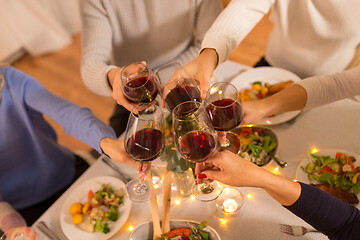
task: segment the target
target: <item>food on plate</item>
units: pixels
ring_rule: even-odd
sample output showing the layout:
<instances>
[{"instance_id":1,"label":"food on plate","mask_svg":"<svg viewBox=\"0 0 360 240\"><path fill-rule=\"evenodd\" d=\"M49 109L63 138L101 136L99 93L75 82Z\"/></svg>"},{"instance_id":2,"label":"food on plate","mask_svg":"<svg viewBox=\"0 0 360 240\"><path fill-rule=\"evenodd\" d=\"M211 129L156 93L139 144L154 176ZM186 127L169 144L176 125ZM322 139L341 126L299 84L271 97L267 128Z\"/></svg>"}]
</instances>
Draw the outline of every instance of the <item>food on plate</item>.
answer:
<instances>
[{"instance_id":1,"label":"food on plate","mask_svg":"<svg viewBox=\"0 0 360 240\"><path fill-rule=\"evenodd\" d=\"M316 187L338 198L350 204L355 205L359 203L359 201L356 195L352 192L343 191L343 190L337 187L333 187L329 185L325 184L309 184Z\"/></svg>"},{"instance_id":2,"label":"food on plate","mask_svg":"<svg viewBox=\"0 0 360 240\"><path fill-rule=\"evenodd\" d=\"M73 203L70 207L69 211L72 216L72 222L77 225L83 230L87 232L96 232L107 233L110 231L109 222L117 220L119 216L118 207L124 204L123 200L125 193L121 190L115 190L108 184L101 184L101 189L96 191L95 193L89 189L87 202L83 203L79 202Z\"/></svg>"},{"instance_id":3,"label":"food on plate","mask_svg":"<svg viewBox=\"0 0 360 240\"><path fill-rule=\"evenodd\" d=\"M310 153L309 158L310 162L305 166L301 166L302 170L308 174L308 179L331 187L332 188L326 188L322 186L322 190L328 191L341 199L346 200L347 199L350 204L355 204L351 202L358 202L356 195L360 192L360 167L355 167L353 163L357 160L352 156L347 156L346 154L338 151L334 157L311 154ZM355 194L356 200L353 199ZM344 192L343 194L340 190Z\"/></svg>"},{"instance_id":4,"label":"food on plate","mask_svg":"<svg viewBox=\"0 0 360 240\"><path fill-rule=\"evenodd\" d=\"M233 132L238 136L241 143L241 150L239 156L256 164L262 166L269 162L272 158L274 154L273 155L273 151L277 146L277 141L275 137L272 137L264 133L262 128L244 127L240 127Z\"/></svg>"},{"instance_id":5,"label":"food on plate","mask_svg":"<svg viewBox=\"0 0 360 240\"><path fill-rule=\"evenodd\" d=\"M188 224L189 228L177 228L172 230L165 234L162 234L160 239L163 240L211 240L209 239L209 235L210 234L205 231L202 230L207 227L207 223L205 222L201 222L199 226L194 226L190 224Z\"/></svg>"},{"instance_id":6,"label":"food on plate","mask_svg":"<svg viewBox=\"0 0 360 240\"><path fill-rule=\"evenodd\" d=\"M268 83L262 83L261 81L257 81L252 83L251 88L247 88L239 92L240 98L241 96L242 101L246 101L259 100L272 95L288 87L294 83L294 81L292 80L286 80L288 81L284 81L271 85Z\"/></svg>"}]
</instances>

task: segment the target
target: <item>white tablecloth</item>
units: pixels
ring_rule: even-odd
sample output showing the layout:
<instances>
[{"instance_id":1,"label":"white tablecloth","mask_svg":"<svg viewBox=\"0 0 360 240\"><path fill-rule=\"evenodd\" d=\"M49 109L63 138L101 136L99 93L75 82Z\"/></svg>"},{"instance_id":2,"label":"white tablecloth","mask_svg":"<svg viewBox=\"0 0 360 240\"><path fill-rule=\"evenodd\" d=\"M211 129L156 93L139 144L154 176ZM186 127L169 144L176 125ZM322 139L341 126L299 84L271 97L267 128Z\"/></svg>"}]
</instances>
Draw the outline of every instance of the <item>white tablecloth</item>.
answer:
<instances>
[{"instance_id":1,"label":"white tablecloth","mask_svg":"<svg viewBox=\"0 0 360 240\"><path fill-rule=\"evenodd\" d=\"M320 149L329 148L345 149L356 153L360 152L360 103L349 99L340 101L301 113L298 117L291 122L269 127L276 132L279 142L277 157L288 162L288 167L279 170L279 174L293 179L299 163L315 146ZM171 205L171 219L179 219L199 221L207 221L209 225L216 229L223 240L238 239L244 240L249 239L295 239L295 237L279 232L279 223L299 225L310 227L310 226L287 210L266 194L263 190L254 188L239 188L245 197L243 205L237 215L225 216L218 211L214 202L204 203L190 198L184 199L180 205ZM44 221L62 239L67 239L61 230L59 213L62 205L72 189L80 183L93 177L104 175L116 176L118 175L101 161L97 161L47 210L34 225L39 221ZM128 219L121 229L111 239L125 240L129 238L130 232L129 228L151 220L149 203L133 203L132 208ZM225 80L247 67L233 62L226 62L219 67L214 75L219 80ZM296 239L327 239L322 233L309 233ZM137 173L135 169L123 164L118 164L124 173L136 177ZM265 167L271 171L278 166L273 162ZM160 216L162 208L161 195L158 195L159 202ZM40 239L47 239L44 235L35 228L39 233Z\"/></svg>"}]
</instances>

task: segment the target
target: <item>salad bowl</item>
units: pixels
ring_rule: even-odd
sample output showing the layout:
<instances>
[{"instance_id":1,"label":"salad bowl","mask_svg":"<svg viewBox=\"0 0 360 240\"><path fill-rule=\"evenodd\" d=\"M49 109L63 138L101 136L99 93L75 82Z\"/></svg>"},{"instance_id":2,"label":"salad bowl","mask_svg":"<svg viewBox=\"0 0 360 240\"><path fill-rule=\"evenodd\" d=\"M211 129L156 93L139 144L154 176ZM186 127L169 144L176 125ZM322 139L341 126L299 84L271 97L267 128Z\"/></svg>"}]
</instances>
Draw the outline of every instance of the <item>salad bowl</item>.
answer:
<instances>
[{"instance_id":1,"label":"salad bowl","mask_svg":"<svg viewBox=\"0 0 360 240\"><path fill-rule=\"evenodd\" d=\"M244 125L236 128L232 130L239 138L242 145L239 155L244 158L251 161L257 165L262 167L268 164L273 160L281 167L285 167L287 164L276 157L277 152L279 144L278 139L274 131L269 128L258 125Z\"/></svg>"},{"instance_id":2,"label":"salad bowl","mask_svg":"<svg viewBox=\"0 0 360 240\"><path fill-rule=\"evenodd\" d=\"M129 240L153 240L153 227L152 222L146 222L142 224L141 224L134 228L130 236ZM201 223L195 221L181 220L171 220L170 223L170 229L172 230L178 228L189 228L189 225L194 226L199 226L200 224ZM220 236L219 235L216 231L215 229L210 226L206 226L203 230L204 231L208 233L209 233L209 240L221 240Z\"/></svg>"}]
</instances>

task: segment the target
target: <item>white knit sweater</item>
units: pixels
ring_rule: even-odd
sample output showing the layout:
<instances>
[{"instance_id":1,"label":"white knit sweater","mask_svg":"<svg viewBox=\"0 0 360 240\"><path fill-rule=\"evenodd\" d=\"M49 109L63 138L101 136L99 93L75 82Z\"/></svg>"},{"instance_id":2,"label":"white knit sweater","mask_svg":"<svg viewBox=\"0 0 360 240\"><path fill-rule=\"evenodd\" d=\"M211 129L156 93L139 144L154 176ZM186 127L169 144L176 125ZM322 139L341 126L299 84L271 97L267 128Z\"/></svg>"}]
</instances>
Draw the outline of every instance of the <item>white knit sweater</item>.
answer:
<instances>
[{"instance_id":1,"label":"white knit sweater","mask_svg":"<svg viewBox=\"0 0 360 240\"><path fill-rule=\"evenodd\" d=\"M289 70L303 78L315 75L320 75L343 71L354 57L357 46L360 42L360 0L348 0L344 1L338 0L233 0L220 15L207 33L202 44L202 48L214 48L218 52L220 63L226 60L230 54L265 14L272 8L272 20L274 24L273 30L268 40L265 58L271 65Z\"/></svg>"},{"instance_id":2,"label":"white knit sweater","mask_svg":"<svg viewBox=\"0 0 360 240\"><path fill-rule=\"evenodd\" d=\"M305 89L307 93L307 101L304 109L308 109L320 106L339 100L346 98L355 96L360 94L360 66L359 66L346 71L345 71L322 76L316 76L305 79L297 83Z\"/></svg>"},{"instance_id":3,"label":"white knit sweater","mask_svg":"<svg viewBox=\"0 0 360 240\"><path fill-rule=\"evenodd\" d=\"M182 64L189 62L198 55L203 37L222 9L221 0L95 0L83 0L81 5L82 25L82 53L81 72L83 80L89 89L98 94L111 97L112 91L107 82L107 72L116 66L120 67L135 61L146 60L149 67L154 68L167 62L175 60ZM196 30L196 36L193 35Z\"/></svg>"}]
</instances>

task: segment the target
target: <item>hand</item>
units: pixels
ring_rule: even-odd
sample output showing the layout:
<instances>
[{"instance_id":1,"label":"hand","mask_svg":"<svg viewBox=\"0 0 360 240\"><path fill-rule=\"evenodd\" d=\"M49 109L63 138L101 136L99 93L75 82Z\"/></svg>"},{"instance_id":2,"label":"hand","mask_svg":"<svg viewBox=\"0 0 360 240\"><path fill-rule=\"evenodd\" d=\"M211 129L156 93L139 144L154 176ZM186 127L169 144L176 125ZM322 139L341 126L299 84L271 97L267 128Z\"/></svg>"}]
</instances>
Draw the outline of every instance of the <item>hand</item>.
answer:
<instances>
[{"instance_id":1,"label":"hand","mask_svg":"<svg viewBox=\"0 0 360 240\"><path fill-rule=\"evenodd\" d=\"M206 175L208 179L209 178L220 182L228 185L242 187L240 186L255 187L261 187L264 178L268 177L269 172L259 167L253 163L244 159L237 155L229 151L225 150L215 154L204 162L196 165L195 174L197 175L201 173Z\"/></svg>"},{"instance_id":2,"label":"hand","mask_svg":"<svg viewBox=\"0 0 360 240\"><path fill-rule=\"evenodd\" d=\"M37 234L32 227L20 226L22 227L14 227L6 231L6 240L16 240L19 233L21 231L26 238L26 239L31 240L38 240L38 236Z\"/></svg>"},{"instance_id":3,"label":"hand","mask_svg":"<svg viewBox=\"0 0 360 240\"><path fill-rule=\"evenodd\" d=\"M124 140L116 139L116 140L109 138L103 138L100 142L100 146L103 151L113 160L118 162L125 163L131 165L136 168L139 172L139 177L143 179L144 180L146 180L146 176L150 168L151 163L140 163L135 161L131 158L128 155L124 147Z\"/></svg>"},{"instance_id":4,"label":"hand","mask_svg":"<svg viewBox=\"0 0 360 240\"><path fill-rule=\"evenodd\" d=\"M246 101L242 103L244 114L244 116L242 122L243 125L254 124L265 117L266 117L266 113L265 110L267 109L266 104L263 100L258 100L256 101Z\"/></svg>"},{"instance_id":5,"label":"hand","mask_svg":"<svg viewBox=\"0 0 360 240\"><path fill-rule=\"evenodd\" d=\"M209 90L210 84L210 79L218 63L218 57L216 51L213 49L204 49L200 54L199 56L189 63L184 66L185 70L189 72L194 78L194 79L200 83L200 88L203 100L204 99L205 99L208 88Z\"/></svg>"},{"instance_id":6,"label":"hand","mask_svg":"<svg viewBox=\"0 0 360 240\"><path fill-rule=\"evenodd\" d=\"M123 89L121 77L121 74L122 68L114 68L108 72L108 76L109 82L112 87L113 91L113 97L119 105L121 105L130 111L134 108L135 104L132 103L127 100L124 94Z\"/></svg>"}]
</instances>

